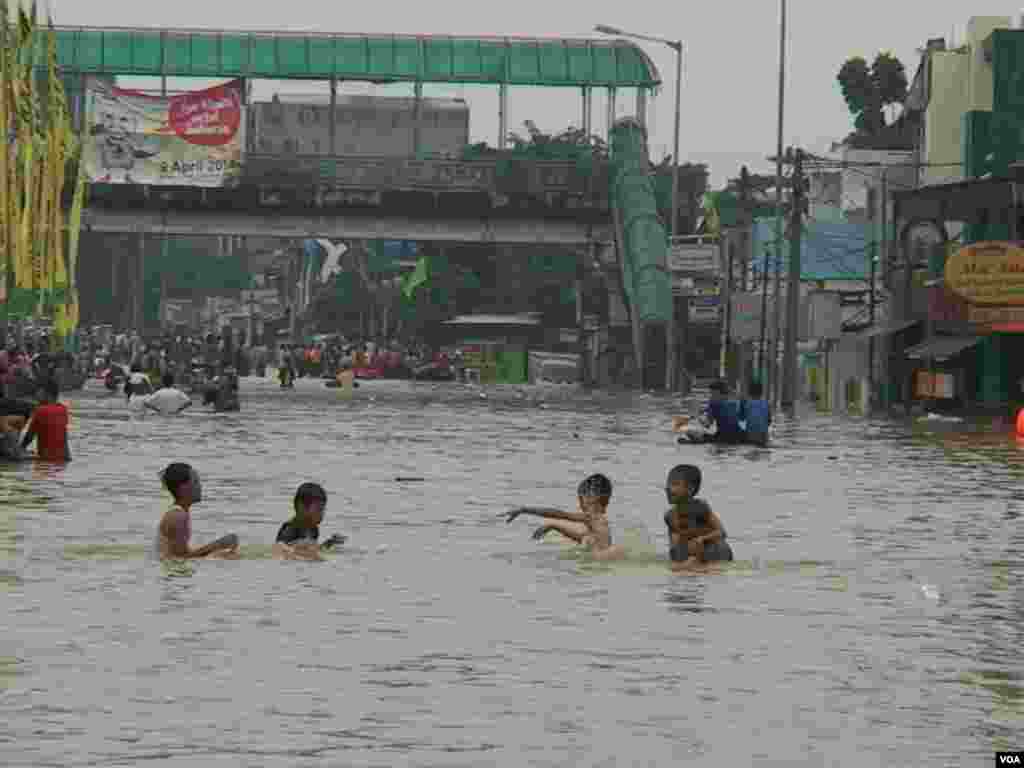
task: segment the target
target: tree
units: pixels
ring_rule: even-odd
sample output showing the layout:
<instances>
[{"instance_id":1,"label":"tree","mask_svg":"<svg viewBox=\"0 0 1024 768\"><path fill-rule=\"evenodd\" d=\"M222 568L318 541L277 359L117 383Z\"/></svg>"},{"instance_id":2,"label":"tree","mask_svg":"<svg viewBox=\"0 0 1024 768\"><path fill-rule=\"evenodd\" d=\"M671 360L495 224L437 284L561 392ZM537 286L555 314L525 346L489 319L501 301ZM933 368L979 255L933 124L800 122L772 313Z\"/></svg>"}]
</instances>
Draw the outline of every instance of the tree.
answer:
<instances>
[{"instance_id":1,"label":"tree","mask_svg":"<svg viewBox=\"0 0 1024 768\"><path fill-rule=\"evenodd\" d=\"M4 132L0 158L0 289L13 300L4 307L7 316L12 308L30 308L32 314L51 314L58 337L65 337L77 327L79 313L75 277L81 216L85 198L85 176L80 172L82 144L72 130L71 112L58 68L57 43L52 21L40 22L35 1L26 12L21 2L0 1L0 131ZM70 202L70 211L65 211L62 201Z\"/></svg>"},{"instance_id":2,"label":"tree","mask_svg":"<svg viewBox=\"0 0 1024 768\"><path fill-rule=\"evenodd\" d=\"M877 54L870 67L863 57L853 57L844 62L837 75L844 99L854 119L854 136L869 137L879 137L887 127L884 111L887 106L903 103L907 95L908 83L903 64L892 53L882 52Z\"/></svg>"}]
</instances>

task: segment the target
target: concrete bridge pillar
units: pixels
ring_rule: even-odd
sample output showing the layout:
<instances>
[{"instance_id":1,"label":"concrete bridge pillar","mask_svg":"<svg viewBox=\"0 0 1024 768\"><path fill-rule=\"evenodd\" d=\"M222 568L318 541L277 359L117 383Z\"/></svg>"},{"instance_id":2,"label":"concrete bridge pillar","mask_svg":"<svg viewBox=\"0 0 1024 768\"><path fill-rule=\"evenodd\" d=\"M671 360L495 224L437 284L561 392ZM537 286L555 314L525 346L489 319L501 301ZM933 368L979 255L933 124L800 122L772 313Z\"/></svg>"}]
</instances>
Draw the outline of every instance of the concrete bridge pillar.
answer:
<instances>
[{"instance_id":1,"label":"concrete bridge pillar","mask_svg":"<svg viewBox=\"0 0 1024 768\"><path fill-rule=\"evenodd\" d=\"M133 309L133 324L135 332L141 332L144 321L145 272L146 250L146 232L139 232L138 237L137 263Z\"/></svg>"},{"instance_id":2,"label":"concrete bridge pillar","mask_svg":"<svg viewBox=\"0 0 1024 768\"><path fill-rule=\"evenodd\" d=\"M616 119L616 112L617 90L615 87L607 87L607 94L606 133L606 139L610 145L611 139L611 131Z\"/></svg>"},{"instance_id":3,"label":"concrete bridge pillar","mask_svg":"<svg viewBox=\"0 0 1024 768\"><path fill-rule=\"evenodd\" d=\"M412 139L413 143L412 152L413 157L418 158L422 150L422 112L423 84L417 81L414 85L414 107Z\"/></svg>"},{"instance_id":4,"label":"concrete bridge pillar","mask_svg":"<svg viewBox=\"0 0 1024 768\"><path fill-rule=\"evenodd\" d=\"M582 115L581 124L584 134L589 137L592 133L592 88L585 85L582 89Z\"/></svg>"},{"instance_id":5,"label":"concrete bridge pillar","mask_svg":"<svg viewBox=\"0 0 1024 768\"><path fill-rule=\"evenodd\" d=\"M338 84L337 79L333 78L330 81L330 102L328 126L329 134L329 152L332 157L337 156L336 139L337 113L337 88Z\"/></svg>"},{"instance_id":6,"label":"concrete bridge pillar","mask_svg":"<svg viewBox=\"0 0 1024 768\"><path fill-rule=\"evenodd\" d=\"M502 83L499 87L499 127L498 148L504 150L507 146L508 122L508 86Z\"/></svg>"}]
</instances>

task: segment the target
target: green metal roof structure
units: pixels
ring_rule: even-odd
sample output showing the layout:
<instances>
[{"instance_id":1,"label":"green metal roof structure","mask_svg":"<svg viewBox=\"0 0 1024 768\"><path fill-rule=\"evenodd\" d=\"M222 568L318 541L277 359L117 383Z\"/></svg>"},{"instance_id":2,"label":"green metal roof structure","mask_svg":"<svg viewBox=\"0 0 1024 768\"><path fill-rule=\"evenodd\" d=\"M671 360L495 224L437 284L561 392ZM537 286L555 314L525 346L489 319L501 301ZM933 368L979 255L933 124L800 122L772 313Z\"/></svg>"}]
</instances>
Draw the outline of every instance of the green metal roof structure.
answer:
<instances>
[{"instance_id":1,"label":"green metal roof structure","mask_svg":"<svg viewBox=\"0 0 1024 768\"><path fill-rule=\"evenodd\" d=\"M625 41L543 38L376 35L164 29L56 27L59 66L69 73L134 76L239 77L274 79L335 79L379 82L423 82L562 87L655 87L662 81L656 67L639 46Z\"/></svg>"}]
</instances>

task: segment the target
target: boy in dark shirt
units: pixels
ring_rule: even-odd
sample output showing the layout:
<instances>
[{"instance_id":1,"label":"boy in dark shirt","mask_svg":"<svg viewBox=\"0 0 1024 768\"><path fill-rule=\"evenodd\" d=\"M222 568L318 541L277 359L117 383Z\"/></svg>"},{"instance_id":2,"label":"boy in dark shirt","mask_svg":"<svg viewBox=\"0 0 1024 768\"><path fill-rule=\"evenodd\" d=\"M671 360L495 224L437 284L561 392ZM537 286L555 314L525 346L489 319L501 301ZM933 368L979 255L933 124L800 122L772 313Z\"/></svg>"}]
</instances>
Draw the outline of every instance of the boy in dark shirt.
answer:
<instances>
[{"instance_id":1,"label":"boy in dark shirt","mask_svg":"<svg viewBox=\"0 0 1024 768\"><path fill-rule=\"evenodd\" d=\"M319 560L321 551L330 549L345 542L346 537L337 535L332 536L322 544L318 544L319 526L322 521L327 499L326 491L319 484L308 482L299 486L294 497L294 517L280 526L274 545L274 553L286 559L308 559Z\"/></svg>"},{"instance_id":2,"label":"boy in dark shirt","mask_svg":"<svg viewBox=\"0 0 1024 768\"><path fill-rule=\"evenodd\" d=\"M691 465L678 465L669 472L666 485L666 493L671 507L666 513L664 519L668 529L670 544L670 557L673 562L673 570L685 570L700 567L707 563L733 560L733 553L726 539L726 532L721 521L704 500L698 498L702 477L698 467Z\"/></svg>"}]
</instances>

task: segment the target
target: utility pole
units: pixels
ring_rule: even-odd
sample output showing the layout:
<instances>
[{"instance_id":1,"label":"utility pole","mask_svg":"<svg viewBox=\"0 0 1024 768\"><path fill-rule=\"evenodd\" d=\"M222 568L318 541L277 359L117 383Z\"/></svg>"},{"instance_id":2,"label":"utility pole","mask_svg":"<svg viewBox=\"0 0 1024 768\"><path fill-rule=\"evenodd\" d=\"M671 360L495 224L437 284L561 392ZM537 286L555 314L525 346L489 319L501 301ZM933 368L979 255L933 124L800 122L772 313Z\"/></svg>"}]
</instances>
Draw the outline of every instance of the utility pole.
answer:
<instances>
[{"instance_id":1,"label":"utility pole","mask_svg":"<svg viewBox=\"0 0 1024 768\"><path fill-rule=\"evenodd\" d=\"M724 275L724 280L720 278L719 312L721 325L720 344L719 378L728 381L729 375L730 304L731 300L733 256L734 248L733 236L731 232L719 239L719 263Z\"/></svg>"},{"instance_id":2,"label":"utility pole","mask_svg":"<svg viewBox=\"0 0 1024 768\"><path fill-rule=\"evenodd\" d=\"M879 258L872 260L870 295L870 304L871 322L873 326L876 319L876 283L878 279L876 264L880 264L882 268L881 278L883 285L888 285L889 263L889 244L888 191L887 168L883 168L881 182L880 227L880 239ZM875 350L872 341L870 363L872 387L871 397L875 397L876 379L886 383L888 379L885 351L880 356L883 365L878 366L880 375L876 375ZM877 402L884 405L884 397L877 397ZM883 341L883 346L888 342Z\"/></svg>"},{"instance_id":3,"label":"utility pole","mask_svg":"<svg viewBox=\"0 0 1024 768\"><path fill-rule=\"evenodd\" d=\"M776 250L774 307L775 331L771 347L772 351L769 370L777 371L778 340L781 317L780 293L781 289L781 281L780 266L782 246L782 236L783 166L784 101L785 92L787 0L780 0L779 76L778 87L778 101L776 163ZM773 375L766 390L766 395L775 399L778 376Z\"/></svg>"},{"instance_id":4,"label":"utility pole","mask_svg":"<svg viewBox=\"0 0 1024 768\"><path fill-rule=\"evenodd\" d=\"M876 302L875 291L877 251L877 231L875 226L877 201L876 191L873 187L869 187L867 197L867 215L869 222L869 235L870 239L868 252L869 266L869 282L868 291L869 313L869 333L873 333L875 321L875 306ZM874 366L875 356L875 335L868 335L868 359L867 382L869 409L875 386Z\"/></svg>"},{"instance_id":5,"label":"utility pole","mask_svg":"<svg viewBox=\"0 0 1024 768\"><path fill-rule=\"evenodd\" d=\"M764 249L764 255L761 276L761 301L758 361L758 368L759 372L758 379L764 389L765 398L769 397L767 375L768 370L766 350L767 322L767 296L769 255L772 251L772 247L765 244Z\"/></svg>"},{"instance_id":6,"label":"utility pole","mask_svg":"<svg viewBox=\"0 0 1024 768\"><path fill-rule=\"evenodd\" d=\"M729 381L743 378L743 369L741 365L737 371L737 364L740 360L738 348L734 348L731 338L733 318L731 305L736 289L734 276L735 268L735 253L738 239L735 235L729 239L726 261L727 273L725 287L725 294L722 299L724 316L722 377ZM739 228L736 234L745 245L749 240L752 221L751 188L749 169L745 165L741 167L739 182L739 190L740 211ZM740 287L741 292L746 291L746 259L742 257L741 262L744 267ZM741 381L742 390L746 392L746 383ZM730 354L736 350L737 354Z\"/></svg>"},{"instance_id":7,"label":"utility pole","mask_svg":"<svg viewBox=\"0 0 1024 768\"><path fill-rule=\"evenodd\" d=\"M791 407L795 404L798 378L798 359L797 348L799 336L798 323L800 296L802 232L805 198L805 180L803 174L803 150L798 148L794 154L794 165L792 183L790 250L787 297L787 319L783 385L782 389L781 404L785 407Z\"/></svg>"},{"instance_id":8,"label":"utility pole","mask_svg":"<svg viewBox=\"0 0 1024 768\"><path fill-rule=\"evenodd\" d=\"M720 240L720 262L725 272L720 299L720 308L722 327L719 377L728 381L732 379L731 350L731 325L732 321L731 304L735 286L733 277L735 260L736 236L745 230L747 224L748 202L749 172L745 164L741 169L738 188L740 204L740 216L737 229Z\"/></svg>"},{"instance_id":9,"label":"utility pole","mask_svg":"<svg viewBox=\"0 0 1024 768\"><path fill-rule=\"evenodd\" d=\"M296 337L299 291L299 282L301 274L300 268L302 256L301 246L298 251L289 262L289 275L291 284L289 287L291 308L289 334L290 341L293 345L297 343Z\"/></svg>"}]
</instances>

